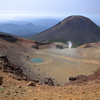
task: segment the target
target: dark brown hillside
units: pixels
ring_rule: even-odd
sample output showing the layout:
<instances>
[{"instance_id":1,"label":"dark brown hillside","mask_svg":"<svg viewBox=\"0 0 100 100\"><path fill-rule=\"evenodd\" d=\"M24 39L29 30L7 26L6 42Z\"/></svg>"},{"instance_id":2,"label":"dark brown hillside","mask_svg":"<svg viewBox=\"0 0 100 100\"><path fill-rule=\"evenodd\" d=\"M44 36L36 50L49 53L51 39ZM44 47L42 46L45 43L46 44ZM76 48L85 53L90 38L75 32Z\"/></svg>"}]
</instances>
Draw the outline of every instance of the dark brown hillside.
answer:
<instances>
[{"instance_id":1,"label":"dark brown hillside","mask_svg":"<svg viewBox=\"0 0 100 100\"><path fill-rule=\"evenodd\" d=\"M100 41L100 31L99 27L88 18L81 16L71 16L64 19L64 20L60 22L56 25L53 27L34 36L33 39L40 41L47 41L51 39L63 39L70 40L74 42L84 43L88 43L93 42Z\"/></svg>"}]
</instances>

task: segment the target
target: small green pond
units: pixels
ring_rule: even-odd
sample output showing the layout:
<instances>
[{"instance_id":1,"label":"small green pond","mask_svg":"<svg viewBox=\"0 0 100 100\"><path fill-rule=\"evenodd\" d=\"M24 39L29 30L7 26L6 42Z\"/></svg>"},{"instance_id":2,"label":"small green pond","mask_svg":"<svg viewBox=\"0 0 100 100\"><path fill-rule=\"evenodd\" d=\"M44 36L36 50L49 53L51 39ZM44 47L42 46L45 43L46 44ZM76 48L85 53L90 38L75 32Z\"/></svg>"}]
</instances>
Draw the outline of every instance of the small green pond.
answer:
<instances>
[{"instance_id":1,"label":"small green pond","mask_svg":"<svg viewBox=\"0 0 100 100\"><path fill-rule=\"evenodd\" d=\"M36 63L40 63L44 62L44 60L40 58L34 58L29 61Z\"/></svg>"}]
</instances>

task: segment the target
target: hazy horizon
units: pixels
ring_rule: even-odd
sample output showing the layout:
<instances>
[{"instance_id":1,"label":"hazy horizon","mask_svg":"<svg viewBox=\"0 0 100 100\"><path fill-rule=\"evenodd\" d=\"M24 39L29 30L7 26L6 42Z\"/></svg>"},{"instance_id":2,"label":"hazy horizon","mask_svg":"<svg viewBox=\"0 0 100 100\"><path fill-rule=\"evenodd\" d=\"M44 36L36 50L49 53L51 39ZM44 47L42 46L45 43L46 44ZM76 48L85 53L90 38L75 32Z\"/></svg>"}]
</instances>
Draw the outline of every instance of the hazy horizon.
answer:
<instances>
[{"instance_id":1,"label":"hazy horizon","mask_svg":"<svg viewBox=\"0 0 100 100\"><path fill-rule=\"evenodd\" d=\"M52 17L44 17L46 16L42 17L44 16L40 17L30 17L32 18L24 16L23 16L19 18L17 16L18 19L15 18L11 19L0 20L0 24L10 23L13 24L23 24L24 25L28 23L33 23L31 24L37 25L33 22L44 20L49 20L47 21L51 20L54 21L52 20L57 21L59 22L63 20L69 16L73 16L71 15L69 15L65 17L58 17L60 16ZM99 18L100 20L99 16L89 16L79 15L82 16L86 17L90 19L96 24L99 26L100 26L100 22Z\"/></svg>"},{"instance_id":2,"label":"hazy horizon","mask_svg":"<svg viewBox=\"0 0 100 100\"><path fill-rule=\"evenodd\" d=\"M1 4L0 7L0 23L2 22L15 21L19 21L35 19L43 19L41 18L46 19L50 18L53 19L58 19L62 20L67 17L71 15L81 15L89 18L98 25L100 26L100 10L99 12L100 7L100 5L99 7L100 1L98 0L86 0L82 1L78 0L62 0L64 1L58 0L53 1L55 0L1 0L0 3Z\"/></svg>"}]
</instances>

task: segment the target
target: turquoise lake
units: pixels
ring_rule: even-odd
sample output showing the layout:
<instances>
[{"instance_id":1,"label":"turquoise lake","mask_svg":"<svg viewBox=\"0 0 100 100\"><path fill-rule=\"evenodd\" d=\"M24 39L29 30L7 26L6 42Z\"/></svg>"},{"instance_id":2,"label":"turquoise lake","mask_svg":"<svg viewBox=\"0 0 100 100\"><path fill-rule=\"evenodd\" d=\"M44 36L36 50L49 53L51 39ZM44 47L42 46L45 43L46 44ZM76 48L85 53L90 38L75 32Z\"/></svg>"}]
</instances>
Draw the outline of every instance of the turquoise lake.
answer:
<instances>
[{"instance_id":1,"label":"turquoise lake","mask_svg":"<svg viewBox=\"0 0 100 100\"><path fill-rule=\"evenodd\" d=\"M29 61L36 63L40 63L44 62L44 60L40 58L34 58Z\"/></svg>"}]
</instances>

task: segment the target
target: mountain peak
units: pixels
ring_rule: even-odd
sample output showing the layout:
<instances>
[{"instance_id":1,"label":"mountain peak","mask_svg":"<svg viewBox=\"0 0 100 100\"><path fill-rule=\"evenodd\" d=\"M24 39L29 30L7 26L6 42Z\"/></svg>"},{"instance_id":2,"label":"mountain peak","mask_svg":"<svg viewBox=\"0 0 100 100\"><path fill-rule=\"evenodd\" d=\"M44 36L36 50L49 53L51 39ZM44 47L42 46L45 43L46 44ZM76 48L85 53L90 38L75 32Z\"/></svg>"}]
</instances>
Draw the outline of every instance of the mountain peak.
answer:
<instances>
[{"instance_id":1,"label":"mountain peak","mask_svg":"<svg viewBox=\"0 0 100 100\"><path fill-rule=\"evenodd\" d=\"M25 25L29 26L33 26L33 24L31 23L29 23Z\"/></svg>"},{"instance_id":2,"label":"mountain peak","mask_svg":"<svg viewBox=\"0 0 100 100\"><path fill-rule=\"evenodd\" d=\"M62 21L60 22L56 25L49 29L47 29L47 30L40 33L34 36L33 39L40 41L47 41L51 39L61 39L70 40L74 42L83 43L89 43L93 42L100 41L100 28L93 22L88 18L83 16L77 15L72 15L74 16L70 16L66 18Z\"/></svg>"},{"instance_id":3,"label":"mountain peak","mask_svg":"<svg viewBox=\"0 0 100 100\"><path fill-rule=\"evenodd\" d=\"M70 16L69 16L66 18L65 19L69 20L77 18L82 18L80 19L84 18L82 19L86 18L84 19L90 19L84 16L78 15L72 15Z\"/></svg>"},{"instance_id":4,"label":"mountain peak","mask_svg":"<svg viewBox=\"0 0 100 100\"><path fill-rule=\"evenodd\" d=\"M69 22L69 21L72 22L77 23L79 21L83 21L84 20L92 22L91 21L89 18L79 15L71 15L73 16L69 16L57 24L64 24L65 22L65 24Z\"/></svg>"}]
</instances>

